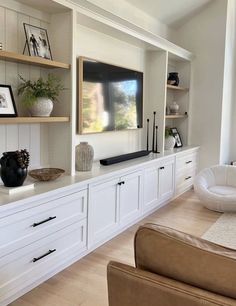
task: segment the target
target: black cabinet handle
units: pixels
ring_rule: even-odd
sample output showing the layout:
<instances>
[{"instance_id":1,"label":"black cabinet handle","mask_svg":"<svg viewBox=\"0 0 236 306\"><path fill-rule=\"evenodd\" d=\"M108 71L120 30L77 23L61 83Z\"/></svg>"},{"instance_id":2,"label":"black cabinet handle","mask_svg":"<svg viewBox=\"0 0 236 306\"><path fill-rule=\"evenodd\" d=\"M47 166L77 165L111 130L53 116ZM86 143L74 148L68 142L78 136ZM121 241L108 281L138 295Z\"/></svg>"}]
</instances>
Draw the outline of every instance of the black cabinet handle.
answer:
<instances>
[{"instance_id":1,"label":"black cabinet handle","mask_svg":"<svg viewBox=\"0 0 236 306\"><path fill-rule=\"evenodd\" d=\"M187 161L186 164L192 163L191 159L190 161Z\"/></svg>"},{"instance_id":2,"label":"black cabinet handle","mask_svg":"<svg viewBox=\"0 0 236 306\"><path fill-rule=\"evenodd\" d=\"M189 176L184 179L187 180L188 180L192 178L193 177Z\"/></svg>"},{"instance_id":3,"label":"black cabinet handle","mask_svg":"<svg viewBox=\"0 0 236 306\"><path fill-rule=\"evenodd\" d=\"M33 262L36 262L49 255L55 252L57 250L55 249L51 250L50 250L46 253L36 258L33 258Z\"/></svg>"},{"instance_id":4,"label":"black cabinet handle","mask_svg":"<svg viewBox=\"0 0 236 306\"><path fill-rule=\"evenodd\" d=\"M161 169L159 170L162 170L166 168L163 166L159 168Z\"/></svg>"},{"instance_id":5,"label":"black cabinet handle","mask_svg":"<svg viewBox=\"0 0 236 306\"><path fill-rule=\"evenodd\" d=\"M35 223L33 223L32 227L36 227L42 224L50 221L57 218L55 217L57 216L52 216L54 217L50 217L42 221Z\"/></svg>"},{"instance_id":6,"label":"black cabinet handle","mask_svg":"<svg viewBox=\"0 0 236 306\"><path fill-rule=\"evenodd\" d=\"M121 182L119 182L118 185L121 185L126 183L123 181Z\"/></svg>"}]
</instances>

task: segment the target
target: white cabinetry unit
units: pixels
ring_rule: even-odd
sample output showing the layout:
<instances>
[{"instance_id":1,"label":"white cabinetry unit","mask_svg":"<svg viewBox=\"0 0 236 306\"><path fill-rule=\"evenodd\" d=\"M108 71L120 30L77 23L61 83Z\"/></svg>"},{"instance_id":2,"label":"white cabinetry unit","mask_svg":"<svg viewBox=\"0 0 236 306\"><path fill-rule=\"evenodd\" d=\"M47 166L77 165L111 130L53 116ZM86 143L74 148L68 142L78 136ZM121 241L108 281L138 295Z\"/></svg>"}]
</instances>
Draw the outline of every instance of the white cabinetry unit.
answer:
<instances>
[{"instance_id":1,"label":"white cabinetry unit","mask_svg":"<svg viewBox=\"0 0 236 306\"><path fill-rule=\"evenodd\" d=\"M197 169L198 159L198 155L196 151L192 151L194 152L188 152L184 154L179 154L176 158L176 195L180 195L181 194L190 188L193 184L194 177L196 173Z\"/></svg>"},{"instance_id":2,"label":"white cabinetry unit","mask_svg":"<svg viewBox=\"0 0 236 306\"><path fill-rule=\"evenodd\" d=\"M147 212L153 209L158 206L158 201L159 193L158 189L159 185L158 186L159 178L159 172L158 165L156 162L154 165L144 170L144 195L143 212Z\"/></svg>"},{"instance_id":3,"label":"white cabinetry unit","mask_svg":"<svg viewBox=\"0 0 236 306\"><path fill-rule=\"evenodd\" d=\"M125 225L134 220L141 214L141 201L142 187L141 183L142 179L142 171L136 171L136 172L109 180L101 183L90 186L89 218L91 222L89 222L89 245L91 246L104 241L123 225Z\"/></svg>"},{"instance_id":4,"label":"white cabinetry unit","mask_svg":"<svg viewBox=\"0 0 236 306\"><path fill-rule=\"evenodd\" d=\"M0 305L7 305L12 296L20 292L24 293L25 288L42 279L47 279L51 273L68 265L73 258L78 258L81 253L86 251L87 247L87 190L73 192L69 194L65 192L66 195L56 198L54 197L50 202L50 196L47 202L42 202L35 205L34 200L29 204L28 208L16 211L12 211L9 215L0 219L0 229L1 233L0 238Z\"/></svg>"}]
</instances>

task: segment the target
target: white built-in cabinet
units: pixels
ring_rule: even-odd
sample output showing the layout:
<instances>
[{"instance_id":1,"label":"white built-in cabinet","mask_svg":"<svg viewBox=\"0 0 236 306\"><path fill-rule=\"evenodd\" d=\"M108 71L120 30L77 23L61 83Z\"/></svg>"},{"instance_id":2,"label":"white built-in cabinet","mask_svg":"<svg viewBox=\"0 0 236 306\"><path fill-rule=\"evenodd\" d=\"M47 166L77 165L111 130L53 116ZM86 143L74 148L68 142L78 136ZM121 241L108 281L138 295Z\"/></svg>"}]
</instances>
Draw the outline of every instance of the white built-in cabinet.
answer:
<instances>
[{"instance_id":1,"label":"white built-in cabinet","mask_svg":"<svg viewBox=\"0 0 236 306\"><path fill-rule=\"evenodd\" d=\"M90 205L89 216L91 220L89 224L89 244L92 245L105 240L113 234L119 226L125 225L137 218L141 214L142 188L142 171L136 171L129 174L96 184L90 186Z\"/></svg>"},{"instance_id":2,"label":"white built-in cabinet","mask_svg":"<svg viewBox=\"0 0 236 306\"><path fill-rule=\"evenodd\" d=\"M198 148L190 147L181 150L177 150L162 156L154 155L117 165L97 168L94 175L88 177L86 173L81 173L73 180L65 176L65 185L56 182L51 184L51 192L47 188L47 183L36 185L35 194L16 198L4 197L7 204L0 198L0 305L6 305L15 299L90 252L99 246L167 203L174 198L192 187L194 177L197 170Z\"/></svg>"}]
</instances>

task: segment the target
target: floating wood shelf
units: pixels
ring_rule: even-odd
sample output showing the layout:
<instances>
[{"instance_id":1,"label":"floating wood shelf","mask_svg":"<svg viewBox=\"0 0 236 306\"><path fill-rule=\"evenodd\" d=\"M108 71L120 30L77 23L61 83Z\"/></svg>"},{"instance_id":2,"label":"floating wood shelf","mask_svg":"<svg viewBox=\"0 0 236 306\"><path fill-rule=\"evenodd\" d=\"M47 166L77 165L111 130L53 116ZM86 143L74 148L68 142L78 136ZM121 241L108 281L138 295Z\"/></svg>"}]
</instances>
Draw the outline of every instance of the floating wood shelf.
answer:
<instances>
[{"instance_id":1,"label":"floating wood shelf","mask_svg":"<svg viewBox=\"0 0 236 306\"><path fill-rule=\"evenodd\" d=\"M168 119L173 119L186 118L189 116L184 114L180 114L178 115L166 115L165 118Z\"/></svg>"},{"instance_id":2,"label":"floating wood shelf","mask_svg":"<svg viewBox=\"0 0 236 306\"><path fill-rule=\"evenodd\" d=\"M67 117L3 117L1 118L0 119L0 124L25 124L42 123L52 123L69 122L71 118Z\"/></svg>"},{"instance_id":3,"label":"floating wood shelf","mask_svg":"<svg viewBox=\"0 0 236 306\"><path fill-rule=\"evenodd\" d=\"M12 62L18 63L27 64L38 66L45 68L55 68L70 69L70 65L65 63L54 61L46 59L39 57L30 56L19 54L12 52L4 51L0 51L0 60L6 60Z\"/></svg>"},{"instance_id":4,"label":"floating wood shelf","mask_svg":"<svg viewBox=\"0 0 236 306\"><path fill-rule=\"evenodd\" d=\"M180 91L189 91L189 89L188 88L184 88L179 86L175 86L167 84L167 89L175 90Z\"/></svg>"}]
</instances>

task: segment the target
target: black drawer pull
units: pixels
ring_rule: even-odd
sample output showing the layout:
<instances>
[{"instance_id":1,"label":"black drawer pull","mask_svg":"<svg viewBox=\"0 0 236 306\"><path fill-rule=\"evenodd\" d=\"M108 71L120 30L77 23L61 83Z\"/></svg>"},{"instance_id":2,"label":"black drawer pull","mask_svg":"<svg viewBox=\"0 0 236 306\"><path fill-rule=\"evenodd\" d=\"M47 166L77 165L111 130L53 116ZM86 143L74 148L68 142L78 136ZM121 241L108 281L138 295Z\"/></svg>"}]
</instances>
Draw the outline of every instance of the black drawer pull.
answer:
<instances>
[{"instance_id":1,"label":"black drawer pull","mask_svg":"<svg viewBox=\"0 0 236 306\"><path fill-rule=\"evenodd\" d=\"M33 223L32 227L36 227L44 223L51 221L51 220L56 219L56 216L52 216L54 217L50 217L42 221L37 223Z\"/></svg>"},{"instance_id":2,"label":"black drawer pull","mask_svg":"<svg viewBox=\"0 0 236 306\"><path fill-rule=\"evenodd\" d=\"M189 176L184 179L187 180L188 180L192 178L193 177Z\"/></svg>"},{"instance_id":3,"label":"black drawer pull","mask_svg":"<svg viewBox=\"0 0 236 306\"><path fill-rule=\"evenodd\" d=\"M163 166L159 168L161 169L159 170L162 170L166 168Z\"/></svg>"},{"instance_id":4,"label":"black drawer pull","mask_svg":"<svg viewBox=\"0 0 236 306\"><path fill-rule=\"evenodd\" d=\"M121 185L126 183L123 181L121 182L119 182L118 185Z\"/></svg>"},{"instance_id":5,"label":"black drawer pull","mask_svg":"<svg viewBox=\"0 0 236 306\"><path fill-rule=\"evenodd\" d=\"M192 160L188 161L187 160L186 164L192 163Z\"/></svg>"},{"instance_id":6,"label":"black drawer pull","mask_svg":"<svg viewBox=\"0 0 236 306\"><path fill-rule=\"evenodd\" d=\"M55 252L57 250L55 249L51 250L48 251L48 252L41 256L36 258L33 258L33 262L36 262L49 255Z\"/></svg>"}]
</instances>

